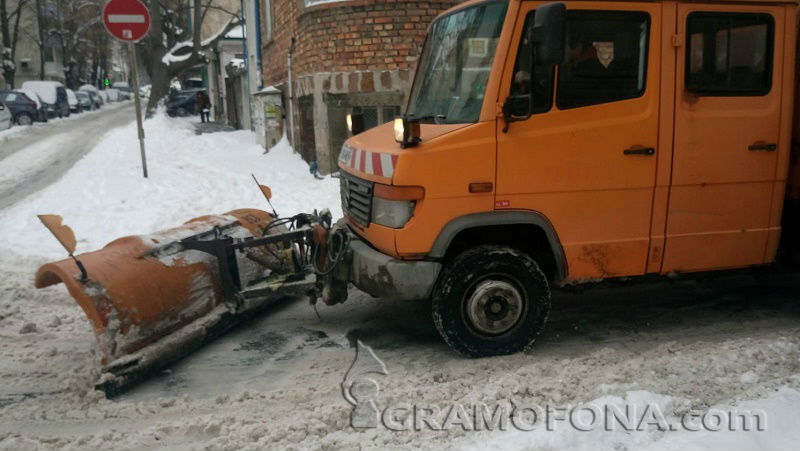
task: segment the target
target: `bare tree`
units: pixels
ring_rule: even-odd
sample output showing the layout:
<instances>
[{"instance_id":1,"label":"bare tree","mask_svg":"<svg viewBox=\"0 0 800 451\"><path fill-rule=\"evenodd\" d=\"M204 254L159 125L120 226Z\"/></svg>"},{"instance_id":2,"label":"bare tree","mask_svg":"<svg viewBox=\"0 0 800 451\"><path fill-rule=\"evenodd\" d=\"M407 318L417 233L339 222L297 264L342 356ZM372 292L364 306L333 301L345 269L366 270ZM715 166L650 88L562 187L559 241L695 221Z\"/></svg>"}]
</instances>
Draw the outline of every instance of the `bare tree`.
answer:
<instances>
[{"instance_id":1,"label":"bare tree","mask_svg":"<svg viewBox=\"0 0 800 451\"><path fill-rule=\"evenodd\" d=\"M23 8L29 0L0 0L0 62L7 87L13 89L15 82L16 65L14 62L19 35L20 24Z\"/></svg>"},{"instance_id":2,"label":"bare tree","mask_svg":"<svg viewBox=\"0 0 800 451\"><path fill-rule=\"evenodd\" d=\"M147 37L137 45L137 51L151 80L152 88L147 107L147 114L151 115L160 100L168 94L171 79L190 68L209 62L208 53L224 35L243 22L239 11L230 11L216 4L214 0L193 0L188 4L179 0L147 0L151 16L151 29ZM230 16L223 27L211 36L202 38L202 26L209 10L220 11ZM191 22L187 19L191 15Z\"/></svg>"}]
</instances>

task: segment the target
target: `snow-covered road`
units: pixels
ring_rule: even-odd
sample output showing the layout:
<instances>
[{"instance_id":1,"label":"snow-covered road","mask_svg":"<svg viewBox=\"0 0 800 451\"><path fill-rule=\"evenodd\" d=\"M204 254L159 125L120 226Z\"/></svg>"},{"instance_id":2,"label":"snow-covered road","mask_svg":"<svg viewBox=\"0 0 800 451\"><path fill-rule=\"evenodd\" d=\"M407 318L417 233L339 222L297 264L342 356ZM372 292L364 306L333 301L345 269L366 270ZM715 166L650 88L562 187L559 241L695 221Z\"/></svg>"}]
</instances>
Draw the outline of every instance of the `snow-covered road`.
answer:
<instances>
[{"instance_id":1,"label":"snow-covered road","mask_svg":"<svg viewBox=\"0 0 800 451\"><path fill-rule=\"evenodd\" d=\"M36 123L29 127L15 127L0 135L0 209L7 207L29 195L38 191L57 180L77 161L92 149L104 134L112 129L129 123L135 119L132 102L110 104L99 110L72 115L68 118L51 120L47 123ZM135 133L131 139L136 139Z\"/></svg>"},{"instance_id":2,"label":"snow-covered road","mask_svg":"<svg viewBox=\"0 0 800 451\"><path fill-rule=\"evenodd\" d=\"M35 213L61 213L77 233L80 251L96 249L117 236L166 228L198 214L223 212L236 207L265 207L248 174L272 186L274 206L284 215L329 205L339 217L336 179L315 180L284 142L265 156L247 131L195 136L189 120L159 116L145 123L152 166L150 180L141 180L136 142L127 140L132 124L109 133L58 182L0 211L0 267L0 450L69 449L166 449L175 450L280 449L459 449L470 450L583 449L587 450L792 449L800 442L796 420L800 412L800 274L774 270L697 279L676 278L645 284L620 283L579 292L556 291L550 323L531 351L511 356L472 360L455 355L437 336L426 302L400 303L376 299L354 289L343 306L318 306L319 317L304 300L281 303L120 398L108 400L92 389L95 374L91 326L62 285L35 291L31 276L39 263L64 256L63 250L36 221ZM756 409L767 414L766 432L624 430L581 432L561 421L554 430L467 431L458 426L439 431L451 406L504 405L573 406L588 403L621 406L656 404L670 422L690 410ZM372 399L379 410L406 405L439 409L431 421L394 431L383 426L359 431L350 427L351 405L343 398L342 381L354 360L356 340L370 345L389 373L371 375L380 388Z\"/></svg>"}]
</instances>

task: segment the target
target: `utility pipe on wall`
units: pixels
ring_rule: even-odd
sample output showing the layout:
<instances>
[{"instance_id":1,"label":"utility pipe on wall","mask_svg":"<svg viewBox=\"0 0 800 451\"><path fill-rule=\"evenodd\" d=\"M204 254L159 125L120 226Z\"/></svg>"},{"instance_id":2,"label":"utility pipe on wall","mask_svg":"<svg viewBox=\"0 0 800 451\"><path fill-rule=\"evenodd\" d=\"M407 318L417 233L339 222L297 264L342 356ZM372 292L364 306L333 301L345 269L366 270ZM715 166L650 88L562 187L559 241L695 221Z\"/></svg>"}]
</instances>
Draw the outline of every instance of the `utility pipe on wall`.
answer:
<instances>
[{"instance_id":1,"label":"utility pipe on wall","mask_svg":"<svg viewBox=\"0 0 800 451\"><path fill-rule=\"evenodd\" d=\"M290 132L290 142L296 153L300 151L295 144L295 131L294 124L293 101L292 65L292 54L295 41L295 37L291 37L290 45L287 57L288 99L288 111L289 115L288 120Z\"/></svg>"}]
</instances>

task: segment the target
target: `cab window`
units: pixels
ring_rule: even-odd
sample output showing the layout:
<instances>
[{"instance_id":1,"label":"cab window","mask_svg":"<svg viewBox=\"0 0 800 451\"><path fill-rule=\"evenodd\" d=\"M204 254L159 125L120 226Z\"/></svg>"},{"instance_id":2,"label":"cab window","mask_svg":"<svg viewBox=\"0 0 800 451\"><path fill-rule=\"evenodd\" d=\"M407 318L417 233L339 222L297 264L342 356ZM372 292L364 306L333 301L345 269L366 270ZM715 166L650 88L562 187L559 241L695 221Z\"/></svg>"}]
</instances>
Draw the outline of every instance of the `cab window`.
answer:
<instances>
[{"instance_id":1,"label":"cab window","mask_svg":"<svg viewBox=\"0 0 800 451\"><path fill-rule=\"evenodd\" d=\"M602 11L572 10L567 12L567 41L565 62L559 66L556 104L559 109L568 109L617 101L639 97L644 93L646 80L647 52L650 19L646 12L632 11Z\"/></svg>"},{"instance_id":2,"label":"cab window","mask_svg":"<svg viewBox=\"0 0 800 451\"><path fill-rule=\"evenodd\" d=\"M511 95L518 95L531 94L531 113L535 114L549 111L552 105L554 73L554 66L536 64L533 69L533 76L529 73L530 61L533 56L532 44L529 40L530 30L533 26L535 11L531 11L527 14L516 58L511 88Z\"/></svg>"},{"instance_id":3,"label":"cab window","mask_svg":"<svg viewBox=\"0 0 800 451\"><path fill-rule=\"evenodd\" d=\"M769 93L772 76L772 51L774 35L774 23L772 17L767 14L737 13L694 12L689 15L687 26L686 86L688 91L697 95L720 95L734 96L763 95Z\"/></svg>"}]
</instances>

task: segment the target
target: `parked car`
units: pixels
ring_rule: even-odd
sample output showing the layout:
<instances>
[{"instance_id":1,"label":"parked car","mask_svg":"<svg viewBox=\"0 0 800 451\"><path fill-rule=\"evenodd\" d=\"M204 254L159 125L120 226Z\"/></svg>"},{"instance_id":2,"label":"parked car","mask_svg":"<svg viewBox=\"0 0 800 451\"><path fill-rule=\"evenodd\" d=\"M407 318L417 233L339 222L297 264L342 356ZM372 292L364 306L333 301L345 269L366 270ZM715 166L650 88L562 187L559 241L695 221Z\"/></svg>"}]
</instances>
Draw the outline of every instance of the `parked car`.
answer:
<instances>
[{"instance_id":1,"label":"parked car","mask_svg":"<svg viewBox=\"0 0 800 451\"><path fill-rule=\"evenodd\" d=\"M107 97L110 102L118 102L122 100L123 100L120 96L120 92L118 89L114 88L109 88L105 90L106 94Z\"/></svg>"},{"instance_id":2,"label":"parked car","mask_svg":"<svg viewBox=\"0 0 800 451\"><path fill-rule=\"evenodd\" d=\"M48 122L48 115L47 106L42 100L40 96L34 91L30 89L18 89L14 91L23 94L36 103L36 106L38 114L36 120L40 122Z\"/></svg>"},{"instance_id":3,"label":"parked car","mask_svg":"<svg viewBox=\"0 0 800 451\"><path fill-rule=\"evenodd\" d=\"M152 85L145 85L139 88L139 94L140 96L145 98L149 98L151 93L152 87Z\"/></svg>"},{"instance_id":4,"label":"parked car","mask_svg":"<svg viewBox=\"0 0 800 451\"><path fill-rule=\"evenodd\" d=\"M74 93L77 98L79 104L82 111L89 111L93 109L93 103L88 92L82 91L78 91Z\"/></svg>"},{"instance_id":5,"label":"parked car","mask_svg":"<svg viewBox=\"0 0 800 451\"><path fill-rule=\"evenodd\" d=\"M10 108L7 107L4 102L0 101L0 130L6 130L12 126L12 116Z\"/></svg>"},{"instance_id":6,"label":"parked car","mask_svg":"<svg viewBox=\"0 0 800 451\"><path fill-rule=\"evenodd\" d=\"M0 91L0 101L4 102L9 109L12 116L12 122L21 125L31 125L39 116L39 112L37 107L37 103L30 99L25 94L12 91Z\"/></svg>"},{"instance_id":7,"label":"parked car","mask_svg":"<svg viewBox=\"0 0 800 451\"><path fill-rule=\"evenodd\" d=\"M55 81L25 81L22 86L23 89L31 89L37 93L47 107L47 113L49 117L68 117L70 114L70 107L66 89L62 83Z\"/></svg>"},{"instance_id":8,"label":"parked car","mask_svg":"<svg viewBox=\"0 0 800 451\"><path fill-rule=\"evenodd\" d=\"M203 88L203 80L198 77L192 77L185 80L181 83L183 90L195 89L199 89Z\"/></svg>"},{"instance_id":9,"label":"parked car","mask_svg":"<svg viewBox=\"0 0 800 451\"><path fill-rule=\"evenodd\" d=\"M67 95L69 106L70 111L74 113L81 113L82 109L81 105L74 91L70 89L67 89Z\"/></svg>"},{"instance_id":10,"label":"parked car","mask_svg":"<svg viewBox=\"0 0 800 451\"><path fill-rule=\"evenodd\" d=\"M88 94L92 103L92 109L98 109L104 104L103 100L98 91L96 87L88 84L83 84L85 85L80 86L78 92L84 92Z\"/></svg>"},{"instance_id":11,"label":"parked car","mask_svg":"<svg viewBox=\"0 0 800 451\"><path fill-rule=\"evenodd\" d=\"M118 101L126 100L130 100L132 95L131 88L127 82L116 82L112 84L112 88L119 91L119 96Z\"/></svg>"},{"instance_id":12,"label":"parked car","mask_svg":"<svg viewBox=\"0 0 800 451\"><path fill-rule=\"evenodd\" d=\"M171 94L166 103L167 107L167 114L172 117L181 117L194 114L195 106L195 99L198 92L206 90L202 88L193 88L179 91L173 94Z\"/></svg>"}]
</instances>

